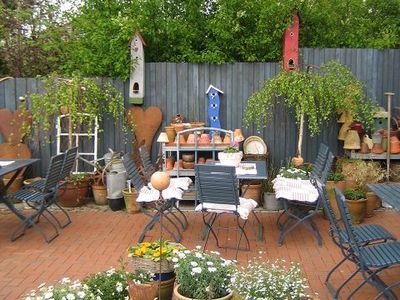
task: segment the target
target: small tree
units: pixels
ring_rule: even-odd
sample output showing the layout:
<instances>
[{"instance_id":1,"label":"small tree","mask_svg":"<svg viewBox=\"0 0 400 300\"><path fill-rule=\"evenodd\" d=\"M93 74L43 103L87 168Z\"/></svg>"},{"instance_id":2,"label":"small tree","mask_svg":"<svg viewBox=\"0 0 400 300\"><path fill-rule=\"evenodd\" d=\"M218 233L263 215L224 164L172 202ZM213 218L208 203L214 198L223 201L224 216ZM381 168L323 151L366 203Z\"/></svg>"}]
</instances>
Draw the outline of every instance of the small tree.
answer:
<instances>
[{"instance_id":1,"label":"small tree","mask_svg":"<svg viewBox=\"0 0 400 300\"><path fill-rule=\"evenodd\" d=\"M55 73L43 80L44 86L44 93L31 94L32 104L32 124L33 128L38 135L40 132L48 143L51 131L54 127L55 118L61 114L62 109L68 118L68 146L72 148L72 132L81 126L85 124L87 131L91 131L96 116L100 125L105 116L109 115L116 120L122 121L124 131L126 131L126 121L123 96L112 84L108 82L101 86L94 79L75 76L69 79L59 78Z\"/></svg>"},{"instance_id":2,"label":"small tree","mask_svg":"<svg viewBox=\"0 0 400 300\"><path fill-rule=\"evenodd\" d=\"M344 111L352 113L357 120L361 121L366 128L371 128L373 124L373 118L377 107L371 100L367 98L363 90L363 84L358 80L354 76L348 68L335 61L331 61L319 67L306 68L307 70L282 71L276 76L265 81L263 88L248 99L244 119L245 126L249 126L253 121L258 128L266 127L271 115L271 111L276 101L283 101L286 107L294 109L296 122L299 124L299 133L298 140L297 155L301 157L304 125L305 122L312 137L321 131L321 125L337 115L338 111Z\"/></svg>"}]
</instances>

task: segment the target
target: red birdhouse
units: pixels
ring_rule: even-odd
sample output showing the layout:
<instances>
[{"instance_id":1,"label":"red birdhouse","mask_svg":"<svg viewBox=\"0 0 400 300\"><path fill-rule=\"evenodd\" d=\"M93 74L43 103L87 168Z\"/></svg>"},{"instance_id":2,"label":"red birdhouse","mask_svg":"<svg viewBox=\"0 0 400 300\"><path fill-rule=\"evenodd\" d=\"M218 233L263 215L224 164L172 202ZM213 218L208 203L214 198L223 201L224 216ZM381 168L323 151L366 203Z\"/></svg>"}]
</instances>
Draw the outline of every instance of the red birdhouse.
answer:
<instances>
[{"instance_id":1,"label":"red birdhouse","mask_svg":"<svg viewBox=\"0 0 400 300\"><path fill-rule=\"evenodd\" d=\"M296 12L293 17L291 26L286 29L284 33L283 50L283 70L293 70L299 68L299 35L300 17L298 12Z\"/></svg>"}]
</instances>

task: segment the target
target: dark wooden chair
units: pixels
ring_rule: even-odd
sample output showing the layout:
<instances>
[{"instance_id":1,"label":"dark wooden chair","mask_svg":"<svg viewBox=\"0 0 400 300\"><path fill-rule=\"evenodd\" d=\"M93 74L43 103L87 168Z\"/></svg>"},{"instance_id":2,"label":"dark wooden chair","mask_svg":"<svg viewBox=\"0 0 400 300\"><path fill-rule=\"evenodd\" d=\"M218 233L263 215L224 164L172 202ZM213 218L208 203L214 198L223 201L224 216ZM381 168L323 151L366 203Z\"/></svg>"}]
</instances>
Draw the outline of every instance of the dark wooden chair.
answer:
<instances>
[{"instance_id":1,"label":"dark wooden chair","mask_svg":"<svg viewBox=\"0 0 400 300\"><path fill-rule=\"evenodd\" d=\"M319 246L322 246L322 239L317 226L314 220L314 216L318 213L322 206L321 198L319 197L315 202L305 202L281 198L277 199L283 203L283 211L279 216L277 220L277 226L279 230L278 246L282 245L287 235L300 225L307 229L312 234L316 237ZM321 182L325 183L331 168L335 156L329 151L329 148L325 144L321 144L319 150L317 157L313 165L313 170L311 174L311 178L318 178Z\"/></svg>"},{"instance_id":2,"label":"dark wooden chair","mask_svg":"<svg viewBox=\"0 0 400 300\"><path fill-rule=\"evenodd\" d=\"M236 175L235 167L231 166L206 165L195 165L195 171L197 194L200 203L199 206L202 213L203 221L206 227L206 235L204 241L204 250L206 249L210 233L215 237L218 247L221 247L215 229L215 223L219 216L223 214L229 214L234 216L236 220L236 225L234 229L240 233L236 247L236 258L240 247L241 241L244 235L246 243L246 247L240 250L250 250L250 243L245 231L245 227L247 223L247 216L253 211L254 207L241 205L238 192L238 181ZM243 216L243 210L246 210L246 217Z\"/></svg>"},{"instance_id":3,"label":"dark wooden chair","mask_svg":"<svg viewBox=\"0 0 400 300\"><path fill-rule=\"evenodd\" d=\"M174 214L172 210L174 206L175 199L166 199L166 205L161 208L156 206L152 203L139 202L140 210L145 214L150 217L150 220L143 229L143 230L138 240L138 243L142 242L149 231L153 228L155 224L159 223L161 215L175 228L175 232L170 229L169 227L162 223L162 228L170 235L175 242L180 242L182 236L179 228L174 220L178 222L183 227L182 221ZM144 188L148 188L146 180L144 178L143 169L139 169L129 155L125 154L123 158L123 162L127 172L128 177L131 181L132 186L136 189L138 193Z\"/></svg>"},{"instance_id":4,"label":"dark wooden chair","mask_svg":"<svg viewBox=\"0 0 400 300\"><path fill-rule=\"evenodd\" d=\"M343 252L348 253L349 260L355 264L356 270L350 277L350 279L360 272L364 280L348 295L347 299L351 299L359 289L363 287L367 282L378 289L379 293L389 299L398 299L394 292L391 289L400 283L399 279L394 283L387 285L379 276L381 272L392 267L400 267L400 242L391 242L374 244L372 245L360 246L360 242L357 235L357 231L353 225L351 219L348 209L345 202L345 198L341 192L336 188L334 188L337 203L347 237L347 241L341 238L340 239L340 245Z\"/></svg>"},{"instance_id":5,"label":"dark wooden chair","mask_svg":"<svg viewBox=\"0 0 400 300\"><path fill-rule=\"evenodd\" d=\"M28 228L32 228L42 235L46 242L50 242L59 235L57 228L44 213L49 212L48 207L54 202L59 182L60 175L63 167L65 155L64 153L51 157L46 177L44 181L44 185L41 190L33 189L22 189L7 196L13 200L23 201L35 210L33 213L22 220L12 235L12 241L13 241L24 235ZM54 229L54 234L48 237L38 224L39 218L43 216Z\"/></svg>"},{"instance_id":6,"label":"dark wooden chair","mask_svg":"<svg viewBox=\"0 0 400 300\"><path fill-rule=\"evenodd\" d=\"M342 251L343 255L343 259L341 260L330 270L325 279L325 283L334 299L338 299L340 291L351 279L355 274L349 277L336 289L329 280L334 273L344 262L349 260L352 261L353 253L349 249L349 238L345 230L337 219L328 197L326 186L318 180L314 180L313 183L317 189L330 224L329 233L333 241ZM361 225L353 226L354 233L358 241L358 245L361 247L379 243L383 243L396 240L397 239L383 227L376 224L363 224Z\"/></svg>"}]
</instances>

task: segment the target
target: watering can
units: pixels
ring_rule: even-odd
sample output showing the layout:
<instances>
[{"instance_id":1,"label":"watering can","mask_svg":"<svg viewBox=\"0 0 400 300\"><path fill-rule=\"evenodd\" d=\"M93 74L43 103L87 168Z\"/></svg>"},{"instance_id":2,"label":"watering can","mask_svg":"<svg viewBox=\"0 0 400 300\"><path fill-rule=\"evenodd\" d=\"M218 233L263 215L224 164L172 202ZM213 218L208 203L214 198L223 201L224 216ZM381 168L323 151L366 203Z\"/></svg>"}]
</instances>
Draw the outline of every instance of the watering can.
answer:
<instances>
[{"instance_id":1,"label":"watering can","mask_svg":"<svg viewBox=\"0 0 400 300\"><path fill-rule=\"evenodd\" d=\"M115 152L111 149L108 150L110 151L103 156L105 163L105 167L103 171L103 176L106 172L107 192L107 199L118 199L123 197L122 191L125 187L127 176L126 170L123 164L121 157L121 152Z\"/></svg>"}]
</instances>

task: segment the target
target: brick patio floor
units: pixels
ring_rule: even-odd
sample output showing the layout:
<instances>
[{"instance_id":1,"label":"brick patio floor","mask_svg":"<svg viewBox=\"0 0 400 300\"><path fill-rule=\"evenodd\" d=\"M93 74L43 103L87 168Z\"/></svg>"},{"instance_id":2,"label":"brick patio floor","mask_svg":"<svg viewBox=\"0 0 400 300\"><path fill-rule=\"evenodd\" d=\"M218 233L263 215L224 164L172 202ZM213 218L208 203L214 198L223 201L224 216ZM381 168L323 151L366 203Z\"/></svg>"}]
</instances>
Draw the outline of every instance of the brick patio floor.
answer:
<instances>
[{"instance_id":1,"label":"brick patio floor","mask_svg":"<svg viewBox=\"0 0 400 300\"><path fill-rule=\"evenodd\" d=\"M82 212L71 212L73 223L61 232L60 236L49 244L45 243L40 235L32 230L15 242L10 242L10 234L18 223L17 218L11 214L0 214L0 299L18 299L43 282L51 282L67 276L72 279L83 278L89 273L101 271L113 266L118 267L118 259L122 256L126 257L126 250L129 245L135 244L143 226L147 221L147 217L141 214L132 215L124 212L98 211L86 211ZM336 262L340 260L341 254L339 250L330 239L327 232L328 222L319 216L317 220L324 242L322 247L318 247L315 239L304 229L299 228L289 236L282 247L277 247L276 213L258 213L265 227L264 233L266 241L260 242L256 241L255 235L248 227L248 232L251 244L251 252L239 252L239 262L243 263L249 259L260 256L261 259L273 261L279 258L299 262L306 278L308 279L311 293L317 293L320 299L332 299L323 283L325 275ZM190 224L183 237L182 244L190 248L201 245L200 236L202 221L200 213L187 212ZM378 211L376 215L365 221L383 225L396 236L400 238L400 215L390 211ZM372 299L377 290L369 286L364 286L353 299ZM334 282L339 283L355 268L349 263L344 265L334 277ZM385 271L384 279L393 282L400 277L400 268ZM235 233L221 232L221 242L234 245L235 240ZM354 287L359 281L361 277L357 277L343 292L342 297L349 293L350 287ZM219 249L223 256L227 258L233 258L234 251ZM211 237L208 249L216 250L215 243ZM221 220L225 225L231 222L229 217ZM151 235L156 238L158 233L155 228ZM400 289L396 291L400 296Z\"/></svg>"}]
</instances>

